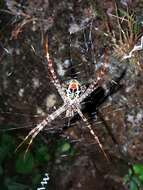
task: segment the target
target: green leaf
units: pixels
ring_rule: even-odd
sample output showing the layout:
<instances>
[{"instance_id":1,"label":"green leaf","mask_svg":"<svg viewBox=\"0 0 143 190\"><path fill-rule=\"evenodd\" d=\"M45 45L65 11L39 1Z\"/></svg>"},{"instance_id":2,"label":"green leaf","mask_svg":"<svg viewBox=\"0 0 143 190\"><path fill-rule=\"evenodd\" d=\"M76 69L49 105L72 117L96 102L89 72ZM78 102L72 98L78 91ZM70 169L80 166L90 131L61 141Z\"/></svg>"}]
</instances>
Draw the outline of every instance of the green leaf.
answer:
<instances>
[{"instance_id":1,"label":"green leaf","mask_svg":"<svg viewBox=\"0 0 143 190\"><path fill-rule=\"evenodd\" d=\"M20 183L15 182L13 179L7 178L6 178L5 182L5 186L6 186L8 190L23 190L30 189L28 186Z\"/></svg>"},{"instance_id":2,"label":"green leaf","mask_svg":"<svg viewBox=\"0 0 143 190\"><path fill-rule=\"evenodd\" d=\"M131 181L130 184L130 190L138 190L138 188L137 184L133 181Z\"/></svg>"},{"instance_id":3,"label":"green leaf","mask_svg":"<svg viewBox=\"0 0 143 190\"><path fill-rule=\"evenodd\" d=\"M70 150L71 146L69 143L65 142L61 147L61 152L66 152Z\"/></svg>"},{"instance_id":4,"label":"green leaf","mask_svg":"<svg viewBox=\"0 0 143 190\"><path fill-rule=\"evenodd\" d=\"M2 145L13 144L14 143L14 139L12 138L13 137L8 134L3 134L1 139L1 143Z\"/></svg>"},{"instance_id":5,"label":"green leaf","mask_svg":"<svg viewBox=\"0 0 143 190\"><path fill-rule=\"evenodd\" d=\"M42 145L40 148L39 147L35 154L36 160L41 163L42 162L44 162L47 161L45 162L49 161L50 157L49 153L48 152L48 148L47 147Z\"/></svg>"},{"instance_id":6,"label":"green leaf","mask_svg":"<svg viewBox=\"0 0 143 190\"><path fill-rule=\"evenodd\" d=\"M130 178L133 174L133 171L130 169L129 168L128 175Z\"/></svg>"},{"instance_id":7,"label":"green leaf","mask_svg":"<svg viewBox=\"0 0 143 190\"><path fill-rule=\"evenodd\" d=\"M21 153L18 157L18 159L16 161L16 166L15 164L16 170L19 174L20 173L24 174L32 172L32 170L34 166L34 159L32 154L31 153L27 153L26 157L25 154L26 153Z\"/></svg>"},{"instance_id":8,"label":"green leaf","mask_svg":"<svg viewBox=\"0 0 143 190\"><path fill-rule=\"evenodd\" d=\"M130 190L138 190L138 187L135 181L131 180L130 183Z\"/></svg>"},{"instance_id":9,"label":"green leaf","mask_svg":"<svg viewBox=\"0 0 143 190\"><path fill-rule=\"evenodd\" d=\"M37 185L41 179L41 174L37 173L36 175L32 177L32 184Z\"/></svg>"},{"instance_id":10,"label":"green leaf","mask_svg":"<svg viewBox=\"0 0 143 190\"><path fill-rule=\"evenodd\" d=\"M67 152L71 149L71 145L66 141L64 140L60 140L57 145L57 149L56 153L59 154L61 154Z\"/></svg>"},{"instance_id":11,"label":"green leaf","mask_svg":"<svg viewBox=\"0 0 143 190\"><path fill-rule=\"evenodd\" d=\"M123 181L124 179L124 183L128 184L128 182L130 186L129 190L136 190L136 189L138 190L140 186L141 188L143 180L143 175L138 175L137 173L139 172L140 172L141 167L140 166L142 165L136 164L134 165L133 166L134 173L130 168L127 175L125 175ZM138 172L136 173L134 172Z\"/></svg>"},{"instance_id":12,"label":"green leaf","mask_svg":"<svg viewBox=\"0 0 143 190\"><path fill-rule=\"evenodd\" d=\"M0 152L0 157L4 157L5 156L11 157L13 154L15 147L15 142L13 138L11 138L13 137L7 134L2 134L1 139L0 145L1 143ZM1 158L0 159L1 162Z\"/></svg>"},{"instance_id":13,"label":"green leaf","mask_svg":"<svg viewBox=\"0 0 143 190\"><path fill-rule=\"evenodd\" d=\"M140 185L141 187L141 182L138 177L139 176L133 176L131 180L133 180L139 188Z\"/></svg>"},{"instance_id":14,"label":"green leaf","mask_svg":"<svg viewBox=\"0 0 143 190\"><path fill-rule=\"evenodd\" d=\"M141 164L135 164L134 166L133 164L133 169L135 173L135 174L139 175L143 175L143 165Z\"/></svg>"},{"instance_id":15,"label":"green leaf","mask_svg":"<svg viewBox=\"0 0 143 190\"><path fill-rule=\"evenodd\" d=\"M11 145L7 143L1 143L0 150L0 163L1 163L7 158L8 158L12 157L13 153L14 148L13 150L12 145L11 143Z\"/></svg>"},{"instance_id":16,"label":"green leaf","mask_svg":"<svg viewBox=\"0 0 143 190\"><path fill-rule=\"evenodd\" d=\"M141 183L143 184L143 175L139 175L138 177Z\"/></svg>"}]
</instances>

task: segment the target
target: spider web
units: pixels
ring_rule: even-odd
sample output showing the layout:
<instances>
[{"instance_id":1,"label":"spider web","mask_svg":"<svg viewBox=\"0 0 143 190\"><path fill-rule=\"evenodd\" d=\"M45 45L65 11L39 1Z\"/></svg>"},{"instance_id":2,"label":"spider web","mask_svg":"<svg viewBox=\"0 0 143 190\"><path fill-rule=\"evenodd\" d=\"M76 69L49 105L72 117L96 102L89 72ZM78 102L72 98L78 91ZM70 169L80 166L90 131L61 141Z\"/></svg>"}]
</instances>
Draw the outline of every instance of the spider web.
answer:
<instances>
[{"instance_id":1,"label":"spider web","mask_svg":"<svg viewBox=\"0 0 143 190\"><path fill-rule=\"evenodd\" d=\"M44 54L42 48L43 37L45 32L45 15L39 16L39 12L35 17L39 19L36 24L26 23L22 30L22 32L15 37L18 39L13 39L10 32L5 36L3 37L2 54L1 61L2 59L0 78L1 101L0 103L1 123L6 124L13 125L17 128L32 128L44 118L62 105L62 100L54 87L51 83L47 67L45 64ZM60 79L62 84L71 79L75 78L80 81L82 85L88 86L90 80L96 77L96 71L102 66L104 49L97 44L97 40L100 36L96 30L94 29L96 24L92 18L86 22L81 23L76 31L72 30L73 20L71 25L68 24L62 27L60 25L58 20L47 32L50 40L50 52L53 58L54 56L55 69L59 79ZM11 32L15 29L18 24L22 22L15 11L12 6L7 6L14 16L12 16L6 12L1 13L7 16L7 22L4 27L8 28ZM26 14L35 14L35 9L30 9L31 13L24 5L18 6L19 14L24 14L22 9L27 10ZM57 119L57 120L46 128L50 128L52 126L61 127L65 124ZM51 94L56 100L50 99ZM35 33L34 26L38 28ZM53 106L49 105L53 101ZM64 36L63 38L63 32L60 31L64 31ZM9 29L9 25L12 27Z\"/></svg>"}]
</instances>

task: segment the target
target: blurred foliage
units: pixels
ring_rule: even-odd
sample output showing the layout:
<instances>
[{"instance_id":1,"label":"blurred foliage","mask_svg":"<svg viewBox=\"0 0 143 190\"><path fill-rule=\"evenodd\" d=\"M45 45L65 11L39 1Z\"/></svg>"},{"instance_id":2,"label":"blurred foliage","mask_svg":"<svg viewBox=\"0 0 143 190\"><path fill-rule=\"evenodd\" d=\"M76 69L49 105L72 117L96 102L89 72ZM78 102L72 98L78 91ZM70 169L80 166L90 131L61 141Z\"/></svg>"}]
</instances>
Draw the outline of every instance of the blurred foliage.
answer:
<instances>
[{"instance_id":1,"label":"blurred foliage","mask_svg":"<svg viewBox=\"0 0 143 190\"><path fill-rule=\"evenodd\" d=\"M53 165L55 159L60 159L61 156L66 154L66 156L73 156L74 154L74 150L70 143L63 139L54 139L54 143L52 140L52 145L49 150L48 145L47 143L46 145L40 137L32 144L32 146L26 155L25 156L25 151L22 149L25 147L21 147L22 150L20 151L15 152L16 148L18 144L16 141L17 136L12 134L8 132L7 133L3 132L0 135L0 179L1 177L0 184L0 189L7 190L28 190L36 188L40 183L41 179L45 172L49 172L50 173L47 168L50 164L50 161ZM55 138L53 137L48 137L51 138Z\"/></svg>"},{"instance_id":2,"label":"blurred foliage","mask_svg":"<svg viewBox=\"0 0 143 190\"><path fill-rule=\"evenodd\" d=\"M133 35L137 35L141 32L142 24L140 20L137 20L137 19L134 14L135 13L129 13L129 12L122 9L119 9L118 11L119 17L123 19L125 18L128 22L129 23L128 25L128 29L127 27L128 31L129 32L133 34ZM129 28L130 27L132 28Z\"/></svg>"},{"instance_id":3,"label":"blurred foliage","mask_svg":"<svg viewBox=\"0 0 143 190\"><path fill-rule=\"evenodd\" d=\"M133 170L129 169L128 173L124 178L125 185L126 184L130 185L129 186L129 190L139 190L143 188L143 164L134 164L132 169Z\"/></svg>"}]
</instances>

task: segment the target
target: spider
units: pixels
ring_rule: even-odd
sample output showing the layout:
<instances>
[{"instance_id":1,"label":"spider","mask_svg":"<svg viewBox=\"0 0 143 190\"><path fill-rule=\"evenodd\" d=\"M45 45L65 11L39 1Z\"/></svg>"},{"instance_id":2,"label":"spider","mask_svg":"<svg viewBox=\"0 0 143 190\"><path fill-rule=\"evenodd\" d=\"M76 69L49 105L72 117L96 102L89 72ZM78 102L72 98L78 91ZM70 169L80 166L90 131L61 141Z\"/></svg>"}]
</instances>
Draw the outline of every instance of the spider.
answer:
<instances>
[{"instance_id":1,"label":"spider","mask_svg":"<svg viewBox=\"0 0 143 190\"><path fill-rule=\"evenodd\" d=\"M34 139L39 133L41 131L50 123L58 117L63 113L66 112L66 114L65 114L67 118L72 118L75 114L79 114L79 115L85 123L85 127L89 130L91 134L99 146L107 160L108 160L108 158L98 137L93 130L87 119L82 112L81 107L81 102L83 102L85 98L87 98L94 91L99 87L104 79L104 76L106 72L108 65L108 56L106 53L105 55L103 64L96 75L97 75L96 79L95 80L91 79L89 86L86 88L83 86L75 79L70 80L68 83L67 90L63 89L61 84L55 73L52 60L50 57L48 49L48 39L46 39L45 42L45 53L46 61L48 65L48 69L50 73L51 77L51 81L55 87L63 101L63 105L51 114L46 117L43 121L39 123L36 127L32 129L29 133L19 145L16 150L26 141L29 140L28 146L25 152L25 154L26 154L28 150Z\"/></svg>"}]
</instances>

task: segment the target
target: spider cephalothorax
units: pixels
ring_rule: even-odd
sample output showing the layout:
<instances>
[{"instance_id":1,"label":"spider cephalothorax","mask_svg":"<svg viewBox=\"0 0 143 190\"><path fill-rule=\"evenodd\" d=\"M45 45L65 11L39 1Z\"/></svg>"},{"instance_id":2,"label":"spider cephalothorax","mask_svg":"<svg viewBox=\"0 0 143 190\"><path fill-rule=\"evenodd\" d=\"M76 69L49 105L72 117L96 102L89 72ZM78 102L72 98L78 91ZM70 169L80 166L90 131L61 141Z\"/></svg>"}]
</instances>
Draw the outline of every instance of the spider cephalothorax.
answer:
<instances>
[{"instance_id":1,"label":"spider cephalothorax","mask_svg":"<svg viewBox=\"0 0 143 190\"><path fill-rule=\"evenodd\" d=\"M81 92L80 89L80 83L76 80L74 79L69 82L67 90L66 89L66 94L68 98L72 100L78 98L79 98Z\"/></svg>"}]
</instances>

